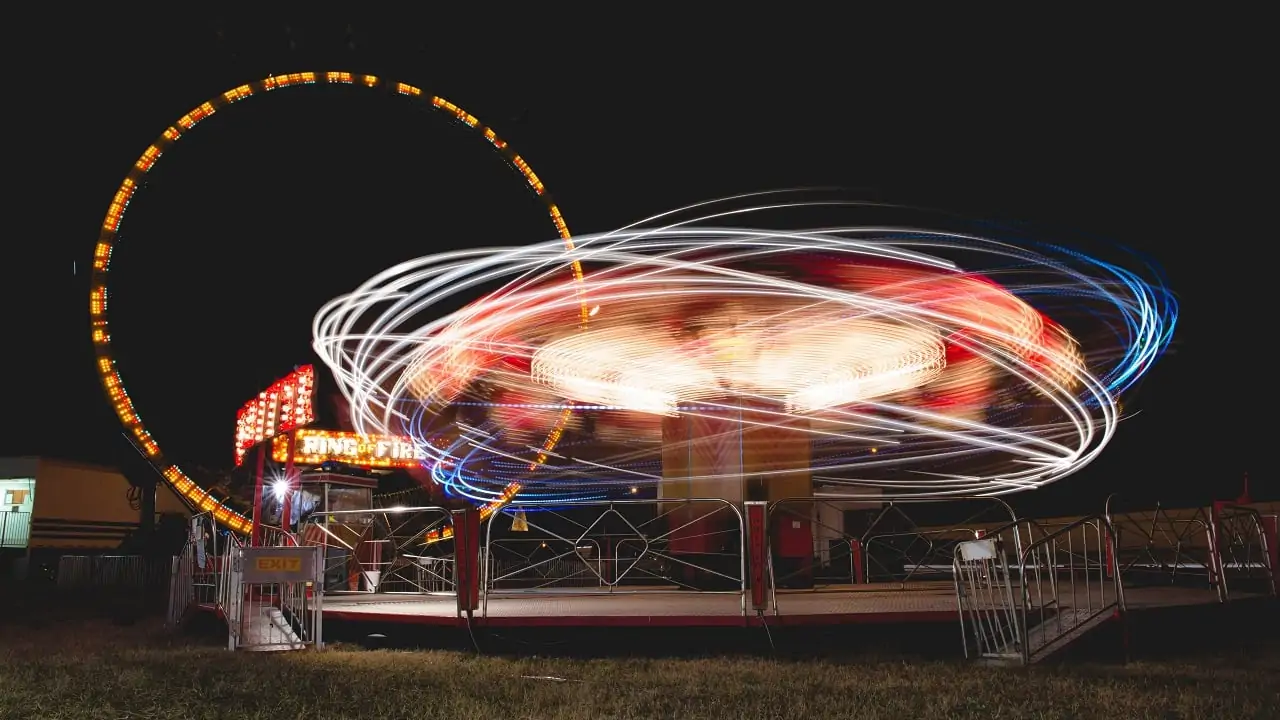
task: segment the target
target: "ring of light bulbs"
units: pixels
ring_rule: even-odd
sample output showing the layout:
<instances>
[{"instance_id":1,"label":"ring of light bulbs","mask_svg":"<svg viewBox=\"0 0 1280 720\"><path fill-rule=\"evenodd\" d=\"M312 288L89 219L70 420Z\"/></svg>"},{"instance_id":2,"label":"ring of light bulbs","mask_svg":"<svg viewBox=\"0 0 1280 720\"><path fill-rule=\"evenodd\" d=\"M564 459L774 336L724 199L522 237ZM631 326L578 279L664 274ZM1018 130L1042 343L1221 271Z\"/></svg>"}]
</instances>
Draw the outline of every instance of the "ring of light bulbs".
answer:
<instances>
[{"instance_id":1,"label":"ring of light bulbs","mask_svg":"<svg viewBox=\"0 0 1280 720\"><path fill-rule=\"evenodd\" d=\"M432 476L451 491L487 505L509 500L515 487L523 500L551 502L608 496L619 488L661 482L661 417L676 415L743 418L804 428L814 437L810 471L817 483L849 495L927 498L1005 494L1045 485L1079 470L1099 454L1117 429L1119 397L1169 344L1177 308L1164 288L1116 265L1052 247L1022 246L970 234L912 228L859 226L784 231L715 227L722 217L750 220L777 210L829 210L833 202L807 203L751 196L705 204L706 213L677 223L650 221L618 231L577 237L575 250L558 241L437 254L396 265L322 308L313 322L314 346L349 401L358 432L412 435L427 450ZM503 287L442 316L438 308L500 281ZM584 274L564 272L574 262Z\"/></svg>"},{"instance_id":2,"label":"ring of light bulbs","mask_svg":"<svg viewBox=\"0 0 1280 720\"><path fill-rule=\"evenodd\" d=\"M386 92L419 103L483 137L540 200L564 248L573 249L573 240L559 209L530 165L490 128L462 108L440 96L434 96L413 85L386 80L372 75L339 71L317 72L308 71L276 75L232 88L195 107L162 132L133 164L109 204L94 252L89 308L96 369L105 393L131 441L179 495L197 509L211 513L217 521L235 531L249 533L253 521L210 493L167 457L138 412L117 367L108 317L110 294L110 270L122 222L138 188L143 185L149 172L171 149L207 118L249 98L276 93L284 89L323 85L348 86ZM580 275L580 269L572 261L567 268L574 276ZM548 432L548 438L560 432L554 424Z\"/></svg>"}]
</instances>

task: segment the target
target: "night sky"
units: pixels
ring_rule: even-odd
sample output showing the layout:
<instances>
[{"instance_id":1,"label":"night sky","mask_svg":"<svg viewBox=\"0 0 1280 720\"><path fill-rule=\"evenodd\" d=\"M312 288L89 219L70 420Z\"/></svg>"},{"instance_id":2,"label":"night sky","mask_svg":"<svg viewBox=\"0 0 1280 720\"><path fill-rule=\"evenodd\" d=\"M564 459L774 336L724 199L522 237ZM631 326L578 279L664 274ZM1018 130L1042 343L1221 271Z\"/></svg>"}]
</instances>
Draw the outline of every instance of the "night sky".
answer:
<instances>
[{"instance_id":1,"label":"night sky","mask_svg":"<svg viewBox=\"0 0 1280 720\"><path fill-rule=\"evenodd\" d=\"M1138 24L1034 36L890 41L886 38L830 45L793 35L697 41L696 34L652 44L602 43L546 51L550 36L519 45L489 36L470 51L438 45L439 34L362 22L294 22L280 20L141 24L103 17L64 26L35 26L19 40L32 71L8 100L26 132L10 134L12 182L6 275L11 341L2 356L11 385L3 454L47 454L111 463L131 452L97 384L88 332L88 267L102 216L125 171L161 130L210 96L275 72L353 70L408 82L457 102L507 139L543 179L575 233L603 231L679 205L745 191L802 186L844 186L872 199L932 207L1130 246L1162 264L1183 308L1175 342L1125 409L1141 412L1123 424L1103 460L1037 496L1040 503L1095 507L1109 491L1191 503L1237 494L1241 475L1250 471L1255 496L1280 496L1268 451L1271 386L1264 373L1269 325L1265 263L1244 261L1241 252L1273 243L1239 218L1261 192L1240 189L1262 151L1249 68L1261 63L1245 43L1228 48L1182 43L1182 34ZM450 248L531 242L554 236L538 203L479 136L381 93L320 86L242 102L205 122L160 162L127 214L114 262L113 339L123 376L144 419L168 455L179 462L228 466L236 410L250 395L297 364L311 361L310 320L320 304L397 261Z\"/></svg>"}]
</instances>

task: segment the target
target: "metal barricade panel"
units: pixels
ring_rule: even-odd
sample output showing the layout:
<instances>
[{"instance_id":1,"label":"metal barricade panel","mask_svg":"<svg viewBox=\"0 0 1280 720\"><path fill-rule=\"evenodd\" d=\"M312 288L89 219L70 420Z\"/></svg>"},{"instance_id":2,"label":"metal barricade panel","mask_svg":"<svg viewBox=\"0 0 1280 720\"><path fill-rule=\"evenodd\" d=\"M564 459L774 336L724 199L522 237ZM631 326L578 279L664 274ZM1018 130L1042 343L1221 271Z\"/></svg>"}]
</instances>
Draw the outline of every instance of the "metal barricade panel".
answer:
<instances>
[{"instance_id":1,"label":"metal barricade panel","mask_svg":"<svg viewBox=\"0 0 1280 720\"><path fill-rule=\"evenodd\" d=\"M1020 659L1022 650L1022 630L1018 615L1018 606L1013 591L1007 559L998 536L961 542L955 546L953 571L956 579L957 600L961 619L962 640L966 657L1009 659Z\"/></svg>"},{"instance_id":2,"label":"metal barricade panel","mask_svg":"<svg viewBox=\"0 0 1280 720\"><path fill-rule=\"evenodd\" d=\"M234 547L231 556L231 568L224 605L230 632L229 646L235 649L255 651L294 650L322 646L323 593L314 591L322 569L320 549L316 547L259 547Z\"/></svg>"}]
</instances>

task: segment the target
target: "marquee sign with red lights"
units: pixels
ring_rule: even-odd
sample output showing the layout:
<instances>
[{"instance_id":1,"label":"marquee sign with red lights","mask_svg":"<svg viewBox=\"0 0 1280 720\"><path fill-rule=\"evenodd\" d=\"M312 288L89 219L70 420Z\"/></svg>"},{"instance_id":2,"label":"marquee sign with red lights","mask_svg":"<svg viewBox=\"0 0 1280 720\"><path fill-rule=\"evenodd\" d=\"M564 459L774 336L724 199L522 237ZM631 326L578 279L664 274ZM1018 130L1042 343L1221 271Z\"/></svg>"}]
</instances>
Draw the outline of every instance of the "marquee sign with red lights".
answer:
<instances>
[{"instance_id":1,"label":"marquee sign with red lights","mask_svg":"<svg viewBox=\"0 0 1280 720\"><path fill-rule=\"evenodd\" d=\"M427 458L427 454L408 437L382 435L367 435L349 432L308 429L299 429L294 434L294 462L303 465L316 465L332 461L365 468L410 468L418 466ZM287 462L289 458L288 436L280 435L273 440L272 457L276 462Z\"/></svg>"},{"instance_id":2,"label":"marquee sign with red lights","mask_svg":"<svg viewBox=\"0 0 1280 720\"><path fill-rule=\"evenodd\" d=\"M315 419L314 404L315 382L315 371L313 365L304 365L277 381L240 409L238 413L235 443L235 459L237 467L242 464L248 451L258 444L273 437L311 424Z\"/></svg>"}]
</instances>

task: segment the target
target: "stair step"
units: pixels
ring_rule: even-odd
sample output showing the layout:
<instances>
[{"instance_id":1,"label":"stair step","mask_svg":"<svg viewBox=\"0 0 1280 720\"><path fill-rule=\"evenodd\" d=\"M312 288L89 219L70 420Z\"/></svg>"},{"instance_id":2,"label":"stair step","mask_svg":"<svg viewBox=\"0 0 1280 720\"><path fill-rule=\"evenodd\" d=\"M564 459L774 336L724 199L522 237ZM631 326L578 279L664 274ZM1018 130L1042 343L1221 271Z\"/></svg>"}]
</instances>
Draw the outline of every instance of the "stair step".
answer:
<instances>
[{"instance_id":1,"label":"stair step","mask_svg":"<svg viewBox=\"0 0 1280 720\"><path fill-rule=\"evenodd\" d=\"M1028 655L1032 664L1042 661L1104 623L1113 616L1114 605L1102 609L1094 608L1062 608L1053 616L1027 630L1025 641L1029 650ZM1016 651L1016 646L1007 646L1001 648L1001 652L1012 654ZM1028 619L1035 617L1033 613L1028 613Z\"/></svg>"},{"instance_id":2,"label":"stair step","mask_svg":"<svg viewBox=\"0 0 1280 720\"><path fill-rule=\"evenodd\" d=\"M243 631L243 649L253 651L273 651L300 650L305 648L305 644L279 608L271 607L259 608L258 615L247 618L248 622Z\"/></svg>"}]
</instances>

